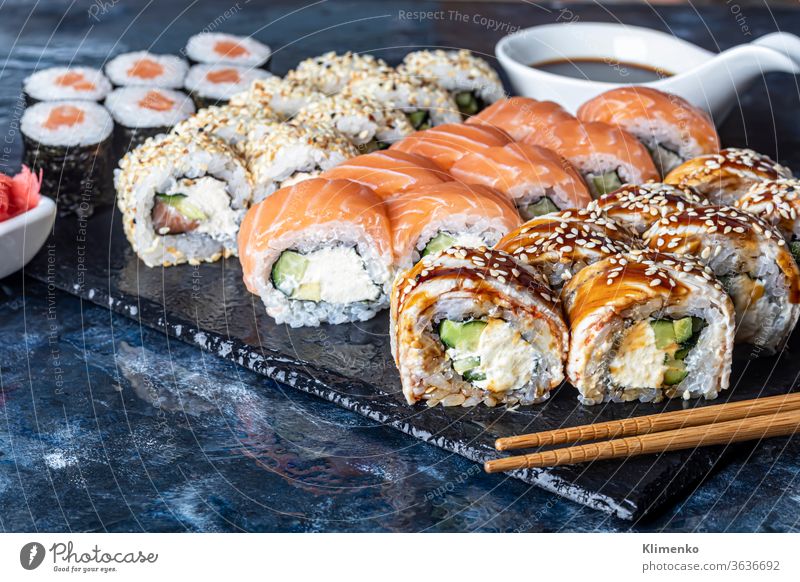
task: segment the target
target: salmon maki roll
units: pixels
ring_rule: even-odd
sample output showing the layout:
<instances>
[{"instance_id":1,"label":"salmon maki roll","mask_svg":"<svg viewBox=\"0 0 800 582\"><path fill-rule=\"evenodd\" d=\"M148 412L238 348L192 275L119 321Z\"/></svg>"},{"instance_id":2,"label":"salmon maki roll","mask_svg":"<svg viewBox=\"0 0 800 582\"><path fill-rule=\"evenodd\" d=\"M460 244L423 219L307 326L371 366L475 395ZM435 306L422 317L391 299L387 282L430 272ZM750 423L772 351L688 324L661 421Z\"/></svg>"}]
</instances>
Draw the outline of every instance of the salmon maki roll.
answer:
<instances>
[{"instance_id":1,"label":"salmon maki roll","mask_svg":"<svg viewBox=\"0 0 800 582\"><path fill-rule=\"evenodd\" d=\"M408 269L423 257L456 245L466 247L493 246L504 235L518 226L521 221L517 212L510 199L504 194L486 186L448 182L417 188L401 193L386 202L387 210L392 225L395 262L400 271Z\"/></svg>"},{"instance_id":2,"label":"salmon maki roll","mask_svg":"<svg viewBox=\"0 0 800 582\"><path fill-rule=\"evenodd\" d=\"M469 118L465 123L469 124L494 126L507 132L516 141L525 141L534 145L542 145L537 142L537 135L549 131L552 127L561 122L576 119L572 115L556 103L549 101L539 101L525 97L511 97L506 99L502 99L489 106L480 113Z\"/></svg>"},{"instance_id":3,"label":"salmon maki roll","mask_svg":"<svg viewBox=\"0 0 800 582\"><path fill-rule=\"evenodd\" d=\"M647 149L633 136L621 128L602 122L583 122L576 120L560 122L548 132L537 135L537 145L549 148L566 158L575 166L584 178L594 198L613 191L625 184L638 184L659 178L659 174Z\"/></svg>"},{"instance_id":4,"label":"salmon maki roll","mask_svg":"<svg viewBox=\"0 0 800 582\"><path fill-rule=\"evenodd\" d=\"M448 173L443 171L430 160L422 156L393 150L382 150L352 158L324 172L321 176L330 179L347 179L364 185L370 188L382 199L387 199L401 192L414 188L439 184L452 179Z\"/></svg>"},{"instance_id":5,"label":"salmon maki roll","mask_svg":"<svg viewBox=\"0 0 800 582\"><path fill-rule=\"evenodd\" d=\"M392 253L390 224L380 199L368 188L350 181L312 178L280 190L250 209L243 220L238 238L243 277L248 290L260 296L268 313L278 323L286 323L292 327L315 326L323 322L334 324L371 319L379 310L387 307L392 277Z\"/></svg>"},{"instance_id":6,"label":"salmon maki roll","mask_svg":"<svg viewBox=\"0 0 800 582\"><path fill-rule=\"evenodd\" d=\"M713 122L708 114L677 95L665 93L648 87L630 86L610 90L584 103L579 109L577 115L581 121L599 121L619 126L633 135L646 146L662 176L686 161L701 155L717 153L720 148L720 141Z\"/></svg>"},{"instance_id":7,"label":"salmon maki roll","mask_svg":"<svg viewBox=\"0 0 800 582\"><path fill-rule=\"evenodd\" d=\"M583 208L593 200L585 182L569 161L548 149L520 143L513 143L502 147L493 147L479 153L471 153L461 158L451 167L450 172L455 179L465 183L486 185L501 191L512 198L522 218L526 220L548 213L569 208Z\"/></svg>"},{"instance_id":8,"label":"salmon maki roll","mask_svg":"<svg viewBox=\"0 0 800 582\"><path fill-rule=\"evenodd\" d=\"M443 170L447 171L461 158L471 153L481 153L491 147L503 146L512 142L512 138L503 130L490 126L458 124L444 124L427 130L417 132L392 145L390 149L403 152L421 155L430 159Z\"/></svg>"}]
</instances>

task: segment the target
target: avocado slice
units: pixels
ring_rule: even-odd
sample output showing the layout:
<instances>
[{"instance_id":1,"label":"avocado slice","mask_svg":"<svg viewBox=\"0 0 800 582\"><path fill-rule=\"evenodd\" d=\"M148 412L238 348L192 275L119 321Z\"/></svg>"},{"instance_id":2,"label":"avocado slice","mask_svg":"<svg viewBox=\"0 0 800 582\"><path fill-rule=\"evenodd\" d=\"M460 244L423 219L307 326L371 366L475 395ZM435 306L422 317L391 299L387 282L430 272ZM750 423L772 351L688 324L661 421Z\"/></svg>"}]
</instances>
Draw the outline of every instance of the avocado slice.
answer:
<instances>
[{"instance_id":1,"label":"avocado slice","mask_svg":"<svg viewBox=\"0 0 800 582\"><path fill-rule=\"evenodd\" d=\"M455 242L455 238L447 233L440 232L429 241L422 253L423 257L446 249L452 246Z\"/></svg>"},{"instance_id":2,"label":"avocado slice","mask_svg":"<svg viewBox=\"0 0 800 582\"><path fill-rule=\"evenodd\" d=\"M665 370L664 377L664 384L670 386L679 384L688 374L684 362L676 360L670 363L670 366Z\"/></svg>"},{"instance_id":3,"label":"avocado slice","mask_svg":"<svg viewBox=\"0 0 800 582\"><path fill-rule=\"evenodd\" d=\"M156 194L156 197L164 203L172 207L183 216L188 219L201 221L207 219L207 216L195 205L191 203L186 195L182 194L175 194L171 195L163 194Z\"/></svg>"},{"instance_id":4,"label":"avocado slice","mask_svg":"<svg viewBox=\"0 0 800 582\"><path fill-rule=\"evenodd\" d=\"M800 264L800 241L792 241L788 243L789 249L793 257L798 264Z\"/></svg>"},{"instance_id":5,"label":"avocado slice","mask_svg":"<svg viewBox=\"0 0 800 582\"><path fill-rule=\"evenodd\" d=\"M465 353L476 352L480 336L486 326L486 322L476 320L465 322L456 322L449 320L443 320L439 326L439 333L441 340L448 348L452 348Z\"/></svg>"},{"instance_id":6,"label":"avocado slice","mask_svg":"<svg viewBox=\"0 0 800 582\"><path fill-rule=\"evenodd\" d=\"M407 114L407 116L409 121L414 129L420 130L429 128L431 126L425 122L428 120L428 112L424 110L418 110ZM423 126L427 125L427 127Z\"/></svg>"},{"instance_id":7,"label":"avocado slice","mask_svg":"<svg viewBox=\"0 0 800 582\"><path fill-rule=\"evenodd\" d=\"M301 290L295 288L301 280L308 266L308 261L304 256L297 252L288 250L283 252L272 267L271 276L274 286L285 294L291 297L300 299L302 297L294 297L294 293ZM307 289L302 291L302 295L311 295L312 289ZM306 287L306 285L300 285L299 288Z\"/></svg>"},{"instance_id":8,"label":"avocado slice","mask_svg":"<svg viewBox=\"0 0 800 582\"><path fill-rule=\"evenodd\" d=\"M686 317L681 319L673 321L673 325L676 342L681 344L690 339L693 333L693 323L691 317Z\"/></svg>"},{"instance_id":9,"label":"avocado slice","mask_svg":"<svg viewBox=\"0 0 800 582\"><path fill-rule=\"evenodd\" d=\"M616 171L611 171L591 178L596 191L600 196L614 191L621 187L622 183Z\"/></svg>"},{"instance_id":10,"label":"avocado slice","mask_svg":"<svg viewBox=\"0 0 800 582\"><path fill-rule=\"evenodd\" d=\"M654 320L650 322L654 332L656 347L659 349L664 349L668 347L672 344L676 343L676 336L673 321L661 319L663 320Z\"/></svg>"},{"instance_id":11,"label":"avocado slice","mask_svg":"<svg viewBox=\"0 0 800 582\"><path fill-rule=\"evenodd\" d=\"M480 357L468 357L457 360L453 362L453 367L456 372L462 375L472 370L480 365Z\"/></svg>"},{"instance_id":12,"label":"avocado slice","mask_svg":"<svg viewBox=\"0 0 800 582\"><path fill-rule=\"evenodd\" d=\"M536 202L528 205L521 208L521 213L525 219L529 219L547 214L552 212L556 212L560 209L547 197L543 197Z\"/></svg>"}]
</instances>

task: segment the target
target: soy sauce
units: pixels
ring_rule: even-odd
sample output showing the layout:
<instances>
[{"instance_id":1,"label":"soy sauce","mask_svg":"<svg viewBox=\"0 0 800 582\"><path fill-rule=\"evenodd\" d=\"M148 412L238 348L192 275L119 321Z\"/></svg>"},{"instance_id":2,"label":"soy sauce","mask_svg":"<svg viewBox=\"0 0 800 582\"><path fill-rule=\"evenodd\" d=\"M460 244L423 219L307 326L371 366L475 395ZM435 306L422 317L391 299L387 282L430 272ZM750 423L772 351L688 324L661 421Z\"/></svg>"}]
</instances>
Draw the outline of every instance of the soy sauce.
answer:
<instances>
[{"instance_id":1,"label":"soy sauce","mask_svg":"<svg viewBox=\"0 0 800 582\"><path fill-rule=\"evenodd\" d=\"M601 82L640 84L658 80L673 75L671 73L655 67L607 58L573 58L571 59L560 59L535 63L529 66L539 70L568 77Z\"/></svg>"}]
</instances>

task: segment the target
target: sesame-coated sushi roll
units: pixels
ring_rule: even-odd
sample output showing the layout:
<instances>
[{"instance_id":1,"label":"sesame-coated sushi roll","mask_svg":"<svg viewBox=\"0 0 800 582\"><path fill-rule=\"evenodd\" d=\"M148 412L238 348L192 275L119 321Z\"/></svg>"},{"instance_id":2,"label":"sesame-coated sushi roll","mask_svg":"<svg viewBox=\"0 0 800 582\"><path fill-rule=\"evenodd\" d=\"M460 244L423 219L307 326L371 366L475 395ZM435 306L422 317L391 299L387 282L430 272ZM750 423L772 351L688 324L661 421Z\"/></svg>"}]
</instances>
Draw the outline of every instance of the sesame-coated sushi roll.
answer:
<instances>
[{"instance_id":1,"label":"sesame-coated sushi roll","mask_svg":"<svg viewBox=\"0 0 800 582\"><path fill-rule=\"evenodd\" d=\"M512 138L502 130L489 126L459 124L443 124L423 131L419 131L392 145L391 149L399 151L421 155L430 159L443 170L447 171L461 158L471 153L478 153L483 152L492 147L504 146L512 142Z\"/></svg>"},{"instance_id":2,"label":"sesame-coated sushi roll","mask_svg":"<svg viewBox=\"0 0 800 582\"><path fill-rule=\"evenodd\" d=\"M639 185L628 184L613 192L602 196L590 204L590 208L600 210L618 223L626 227L637 235L641 235L651 226L665 216L695 206L708 205L708 201L691 190L657 182L649 182Z\"/></svg>"},{"instance_id":3,"label":"sesame-coated sushi roll","mask_svg":"<svg viewBox=\"0 0 800 582\"><path fill-rule=\"evenodd\" d=\"M392 225L395 263L399 270L406 270L423 257L453 246L467 247L492 246L521 223L515 208L507 196L489 187L480 185L468 185L457 182L446 182L438 184L411 189L386 200L387 213Z\"/></svg>"},{"instance_id":4,"label":"sesame-coated sushi roll","mask_svg":"<svg viewBox=\"0 0 800 582\"><path fill-rule=\"evenodd\" d=\"M665 93L648 87L626 86L608 91L584 103L576 114L581 121L600 121L621 127L636 137L648 148L661 175L665 175L686 161L701 155L718 153L720 146L720 141L712 120L708 114L677 95Z\"/></svg>"},{"instance_id":5,"label":"sesame-coated sushi roll","mask_svg":"<svg viewBox=\"0 0 800 582\"><path fill-rule=\"evenodd\" d=\"M495 247L512 255L520 263L531 267L544 274L551 288L557 291L586 266L618 253L641 247L641 243L628 231L600 212L574 209L544 215L530 220L501 239Z\"/></svg>"},{"instance_id":6,"label":"sesame-coated sushi roll","mask_svg":"<svg viewBox=\"0 0 800 582\"><path fill-rule=\"evenodd\" d=\"M725 205L732 205L755 183L766 180L773 180L792 177L791 171L768 157L749 149L729 148L721 150L718 154L704 155L688 161L671 171L664 179L665 183L691 188L699 194L708 198L712 204Z\"/></svg>"},{"instance_id":7,"label":"sesame-coated sushi roll","mask_svg":"<svg viewBox=\"0 0 800 582\"><path fill-rule=\"evenodd\" d=\"M710 268L733 300L736 312L736 341L754 345L758 352L774 353L784 342L792 331L800 314L800 272L781 235L765 222L753 215L729 207L700 206L667 216L652 226L643 236L650 248L678 256L694 256Z\"/></svg>"},{"instance_id":8,"label":"sesame-coated sushi roll","mask_svg":"<svg viewBox=\"0 0 800 582\"><path fill-rule=\"evenodd\" d=\"M561 122L575 119L576 118L556 103L549 101L539 101L525 97L509 97L498 101L485 109L480 113L467 119L466 124L490 125L504 130L516 140L536 145L543 145L538 141L543 133L550 132L552 127Z\"/></svg>"},{"instance_id":9,"label":"sesame-coated sushi roll","mask_svg":"<svg viewBox=\"0 0 800 582\"><path fill-rule=\"evenodd\" d=\"M341 92L355 76L361 74L376 74L390 73L392 69L385 61L372 55L347 52L339 54L332 51L327 53L301 61L296 68L287 73L287 78L309 86L327 95L332 95Z\"/></svg>"},{"instance_id":10,"label":"sesame-coated sushi roll","mask_svg":"<svg viewBox=\"0 0 800 582\"><path fill-rule=\"evenodd\" d=\"M278 116L267 107L248 107L228 105L206 107L175 126L172 131L178 133L207 133L223 140L240 154L244 156L244 148L247 135L252 126L261 123L275 122L279 120Z\"/></svg>"},{"instance_id":11,"label":"sesame-coated sushi roll","mask_svg":"<svg viewBox=\"0 0 800 582\"><path fill-rule=\"evenodd\" d=\"M438 86L418 78L391 71L376 74L360 73L353 78L345 90L350 94L362 95L382 103L384 107L397 109L405 113L414 130L421 130L445 123L458 123L461 119L456 103L449 94Z\"/></svg>"},{"instance_id":12,"label":"sesame-coated sushi roll","mask_svg":"<svg viewBox=\"0 0 800 582\"><path fill-rule=\"evenodd\" d=\"M399 371L403 392L409 405L423 400L429 406L474 406L482 403L490 407L500 404L527 405L543 401L563 379L563 366L568 344L568 331L562 318L560 305L539 274L516 264L511 256L497 250L452 247L440 253L426 257L410 270L397 277L392 290L390 329L393 356Z\"/></svg>"},{"instance_id":13,"label":"sesame-coated sushi roll","mask_svg":"<svg viewBox=\"0 0 800 582\"><path fill-rule=\"evenodd\" d=\"M304 84L288 79L273 76L254 81L248 90L234 95L230 98L229 103L233 105L253 107L266 106L285 119L290 119L301 109L311 103L324 98L324 94Z\"/></svg>"},{"instance_id":14,"label":"sesame-coated sushi roll","mask_svg":"<svg viewBox=\"0 0 800 582\"><path fill-rule=\"evenodd\" d=\"M422 50L409 53L405 56L398 70L411 76L422 78L435 83L449 92L457 104L460 112L466 117L477 114L488 106L502 98L504 94L503 85L496 71L483 59L474 55L468 50L463 49L456 51L434 50Z\"/></svg>"},{"instance_id":15,"label":"sesame-coated sushi roll","mask_svg":"<svg viewBox=\"0 0 800 582\"><path fill-rule=\"evenodd\" d=\"M421 156L392 150L382 150L358 156L345 161L323 173L322 176L330 179L347 179L367 186L384 200L410 189L442 183L452 180L449 174L440 169L430 160Z\"/></svg>"},{"instance_id":16,"label":"sesame-coated sushi roll","mask_svg":"<svg viewBox=\"0 0 800 582\"><path fill-rule=\"evenodd\" d=\"M185 87L192 97L198 109L205 107L227 103L233 95L238 94L249 89L254 81L271 77L271 74L263 70L245 66L239 66L228 64L200 64L194 66L189 70L185 80Z\"/></svg>"},{"instance_id":17,"label":"sesame-coated sushi roll","mask_svg":"<svg viewBox=\"0 0 800 582\"><path fill-rule=\"evenodd\" d=\"M112 89L111 83L99 70L86 67L54 67L35 72L24 79L23 88L28 106L40 101L75 100L102 101Z\"/></svg>"},{"instance_id":18,"label":"sesame-coated sushi roll","mask_svg":"<svg viewBox=\"0 0 800 582\"><path fill-rule=\"evenodd\" d=\"M730 299L708 269L698 263L652 252L635 251L612 256L583 269L563 288L562 297L571 337L567 369L568 380L579 390L579 400L585 404L626 401L659 402L663 397L688 399L702 396L711 400L728 387L734 339L734 310Z\"/></svg>"},{"instance_id":19,"label":"sesame-coated sushi roll","mask_svg":"<svg viewBox=\"0 0 800 582\"><path fill-rule=\"evenodd\" d=\"M592 199L588 188L576 169L565 159L548 149L521 143L514 143L501 147L492 147L483 151L469 154L461 158L449 169L455 180L470 184L482 184L498 189L511 197L524 220L559 210L585 207Z\"/></svg>"},{"instance_id":20,"label":"sesame-coated sushi roll","mask_svg":"<svg viewBox=\"0 0 800 582\"><path fill-rule=\"evenodd\" d=\"M537 144L553 150L570 161L581 173L595 198L615 190L625 184L639 184L651 180L657 180L659 176L653 161L647 149L633 136L621 128L601 122L584 122L572 120L559 123L552 127L549 132L538 134Z\"/></svg>"},{"instance_id":21,"label":"sesame-coated sushi roll","mask_svg":"<svg viewBox=\"0 0 800 582\"><path fill-rule=\"evenodd\" d=\"M800 181L793 179L780 179L754 183L743 197L736 201L736 207L759 217L776 228L783 235L796 262L800 263Z\"/></svg>"},{"instance_id":22,"label":"sesame-coated sushi roll","mask_svg":"<svg viewBox=\"0 0 800 582\"><path fill-rule=\"evenodd\" d=\"M212 64L228 64L253 68L267 68L272 53L268 46L250 37L214 32L205 32L194 35L189 38L185 51L186 55L193 64L201 63Z\"/></svg>"},{"instance_id":23,"label":"sesame-coated sushi roll","mask_svg":"<svg viewBox=\"0 0 800 582\"><path fill-rule=\"evenodd\" d=\"M390 225L380 199L368 188L350 181L315 178L282 189L250 209L242 224L239 236L240 260L247 288L262 299L268 313L278 323L286 323L292 327L315 326L323 322L334 324L368 320L388 305L392 276L392 257Z\"/></svg>"},{"instance_id":24,"label":"sesame-coated sushi roll","mask_svg":"<svg viewBox=\"0 0 800 582\"><path fill-rule=\"evenodd\" d=\"M257 202L279 189L306 179L316 177L325 171L358 154L357 150L346 137L322 125L301 125L263 121L253 125L245 143L245 158L252 176L255 190L254 199Z\"/></svg>"},{"instance_id":25,"label":"sesame-coated sushi roll","mask_svg":"<svg viewBox=\"0 0 800 582\"><path fill-rule=\"evenodd\" d=\"M168 89L179 89L183 87L184 80L188 71L188 65L184 59L174 55L164 55L154 54L147 51L137 51L118 55L106 64L105 69L106 74L112 83L117 87L130 86L141 86L156 87Z\"/></svg>"},{"instance_id":26,"label":"sesame-coated sushi roll","mask_svg":"<svg viewBox=\"0 0 800 582\"><path fill-rule=\"evenodd\" d=\"M252 198L252 189L248 173L242 161L226 143L209 135L199 134L190 137L180 134L163 134L149 140L123 158L115 175L118 207L122 213L125 233L134 251L148 267L168 266L184 263L197 264L204 261L210 262L236 254L236 237L241 221Z\"/></svg>"}]
</instances>

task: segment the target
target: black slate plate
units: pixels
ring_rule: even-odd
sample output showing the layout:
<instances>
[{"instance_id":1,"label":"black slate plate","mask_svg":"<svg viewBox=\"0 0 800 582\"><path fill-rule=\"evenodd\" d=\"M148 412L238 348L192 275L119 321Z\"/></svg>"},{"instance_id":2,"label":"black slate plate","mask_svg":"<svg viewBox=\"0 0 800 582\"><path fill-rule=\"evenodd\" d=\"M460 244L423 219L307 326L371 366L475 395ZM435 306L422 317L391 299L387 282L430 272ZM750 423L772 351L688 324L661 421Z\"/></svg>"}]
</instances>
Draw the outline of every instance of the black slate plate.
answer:
<instances>
[{"instance_id":1,"label":"black slate plate","mask_svg":"<svg viewBox=\"0 0 800 582\"><path fill-rule=\"evenodd\" d=\"M365 323L292 330L275 324L263 311L259 300L245 290L236 258L215 264L149 269L140 263L125 240L117 211L106 208L87 221L74 218L59 218L52 239L25 271L31 276L130 317L285 384L316 395L416 437L479 462L497 456L492 444L497 437L650 413L704 403L631 404L588 407L578 405L573 388L564 384L544 405L518 410L409 407L402 398L399 380L389 353L387 313ZM514 476L578 502L625 519L638 519L653 512L705 476L725 451L714 448L543 470L519 471ZM776 357L748 361L747 353L738 354L732 376L732 400L787 391L797 381L799 349L791 349Z\"/></svg>"}]
</instances>

